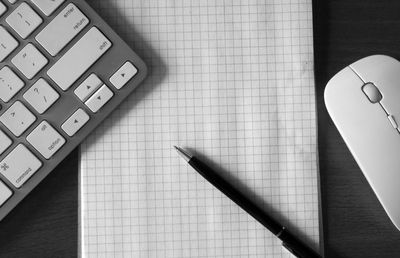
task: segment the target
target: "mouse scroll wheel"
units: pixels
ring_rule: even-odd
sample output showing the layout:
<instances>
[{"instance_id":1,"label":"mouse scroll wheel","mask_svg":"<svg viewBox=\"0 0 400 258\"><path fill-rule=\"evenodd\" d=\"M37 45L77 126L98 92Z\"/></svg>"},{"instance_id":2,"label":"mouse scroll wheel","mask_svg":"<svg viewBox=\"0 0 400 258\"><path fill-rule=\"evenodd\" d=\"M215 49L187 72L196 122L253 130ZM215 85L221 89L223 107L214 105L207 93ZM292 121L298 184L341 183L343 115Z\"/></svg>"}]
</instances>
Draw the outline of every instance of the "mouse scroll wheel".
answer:
<instances>
[{"instance_id":1,"label":"mouse scroll wheel","mask_svg":"<svg viewBox=\"0 0 400 258\"><path fill-rule=\"evenodd\" d=\"M368 98L371 103L376 103L381 101L382 99L383 98L381 93L377 87L372 83L366 83L366 84L362 86L362 90L364 93Z\"/></svg>"}]
</instances>

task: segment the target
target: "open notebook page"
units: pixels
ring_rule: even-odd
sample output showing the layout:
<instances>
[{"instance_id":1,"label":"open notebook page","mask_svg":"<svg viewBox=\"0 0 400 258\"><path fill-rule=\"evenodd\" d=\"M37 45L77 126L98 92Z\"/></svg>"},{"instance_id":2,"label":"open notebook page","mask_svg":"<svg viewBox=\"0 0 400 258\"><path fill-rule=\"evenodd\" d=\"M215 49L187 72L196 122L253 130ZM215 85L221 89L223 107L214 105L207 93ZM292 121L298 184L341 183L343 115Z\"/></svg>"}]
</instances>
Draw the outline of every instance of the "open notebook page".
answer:
<instances>
[{"instance_id":1,"label":"open notebook page","mask_svg":"<svg viewBox=\"0 0 400 258\"><path fill-rule=\"evenodd\" d=\"M316 125L313 67L312 11L311 0L241 0L93 0L89 2L145 60L151 73L143 85L89 137L82 147L81 168L81 248L83 257L292 257L274 236L188 166L175 152L173 145L179 145L193 150L207 158L242 190L283 223L317 249L319 236L318 207Z\"/></svg>"}]
</instances>

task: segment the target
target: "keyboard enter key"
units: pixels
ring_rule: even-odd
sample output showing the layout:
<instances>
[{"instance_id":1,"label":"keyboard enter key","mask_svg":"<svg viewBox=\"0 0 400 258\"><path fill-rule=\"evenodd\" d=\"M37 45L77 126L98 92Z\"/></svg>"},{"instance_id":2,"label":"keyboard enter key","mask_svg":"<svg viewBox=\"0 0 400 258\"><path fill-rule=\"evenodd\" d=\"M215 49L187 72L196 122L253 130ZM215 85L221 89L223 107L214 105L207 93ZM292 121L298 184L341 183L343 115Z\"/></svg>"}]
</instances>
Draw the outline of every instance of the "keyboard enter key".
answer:
<instances>
[{"instance_id":1,"label":"keyboard enter key","mask_svg":"<svg viewBox=\"0 0 400 258\"><path fill-rule=\"evenodd\" d=\"M38 126L28 135L27 140L44 158L49 159L65 144L65 140L48 122L44 121Z\"/></svg>"}]
</instances>

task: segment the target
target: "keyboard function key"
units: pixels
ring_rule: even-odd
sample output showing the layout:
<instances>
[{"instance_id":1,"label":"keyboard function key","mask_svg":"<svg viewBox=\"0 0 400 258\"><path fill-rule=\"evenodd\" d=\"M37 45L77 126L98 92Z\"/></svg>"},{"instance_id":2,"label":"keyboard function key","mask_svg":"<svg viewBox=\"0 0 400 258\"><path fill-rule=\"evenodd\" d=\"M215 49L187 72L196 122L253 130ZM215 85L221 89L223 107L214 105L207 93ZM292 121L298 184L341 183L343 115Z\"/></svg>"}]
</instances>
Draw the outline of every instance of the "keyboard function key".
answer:
<instances>
[{"instance_id":1,"label":"keyboard function key","mask_svg":"<svg viewBox=\"0 0 400 258\"><path fill-rule=\"evenodd\" d=\"M42 78L40 78L23 96L26 101L40 114L42 114L45 112L59 99L60 95Z\"/></svg>"},{"instance_id":2,"label":"keyboard function key","mask_svg":"<svg viewBox=\"0 0 400 258\"><path fill-rule=\"evenodd\" d=\"M46 16L50 16L65 0L31 0Z\"/></svg>"},{"instance_id":3,"label":"keyboard function key","mask_svg":"<svg viewBox=\"0 0 400 258\"><path fill-rule=\"evenodd\" d=\"M95 27L93 27L63 56L49 69L47 73L52 80L64 91L68 90L73 84L77 80L103 55L111 48L112 44L104 35L100 30Z\"/></svg>"},{"instance_id":4,"label":"keyboard function key","mask_svg":"<svg viewBox=\"0 0 400 258\"><path fill-rule=\"evenodd\" d=\"M36 40L53 56L55 56L73 39L89 24L89 20L75 5L71 3L59 14L36 36ZM49 2L48 0L45 2Z\"/></svg>"},{"instance_id":5,"label":"keyboard function key","mask_svg":"<svg viewBox=\"0 0 400 258\"><path fill-rule=\"evenodd\" d=\"M74 92L77 97L83 102L93 94L99 87L103 85L103 82L99 79L97 75L93 74L91 74L85 81L76 88Z\"/></svg>"},{"instance_id":6,"label":"keyboard function key","mask_svg":"<svg viewBox=\"0 0 400 258\"><path fill-rule=\"evenodd\" d=\"M0 183L0 207L12 196L12 192L1 180Z\"/></svg>"},{"instance_id":7,"label":"keyboard function key","mask_svg":"<svg viewBox=\"0 0 400 258\"><path fill-rule=\"evenodd\" d=\"M49 159L66 143L65 139L46 121L44 121L38 126L28 135L27 140L44 158Z\"/></svg>"},{"instance_id":8,"label":"keyboard function key","mask_svg":"<svg viewBox=\"0 0 400 258\"><path fill-rule=\"evenodd\" d=\"M90 118L88 114L82 109L78 109L68 120L64 122L64 123L61 127L64 131L65 133L71 137L75 135L89 120Z\"/></svg>"},{"instance_id":9,"label":"keyboard function key","mask_svg":"<svg viewBox=\"0 0 400 258\"><path fill-rule=\"evenodd\" d=\"M9 67L5 66L0 70L0 99L5 102L9 102L24 86L25 84Z\"/></svg>"},{"instance_id":10,"label":"keyboard function key","mask_svg":"<svg viewBox=\"0 0 400 258\"><path fill-rule=\"evenodd\" d=\"M11 34L7 31L6 31L4 27L0 26L0 62L2 62L5 58L11 54L11 52L17 48L19 44Z\"/></svg>"},{"instance_id":11,"label":"keyboard function key","mask_svg":"<svg viewBox=\"0 0 400 258\"><path fill-rule=\"evenodd\" d=\"M0 155L3 154L12 143L11 139L2 131L0 129Z\"/></svg>"},{"instance_id":12,"label":"keyboard function key","mask_svg":"<svg viewBox=\"0 0 400 258\"><path fill-rule=\"evenodd\" d=\"M33 45L29 43L10 61L27 77L25 78L32 79L48 62L48 61L44 55Z\"/></svg>"},{"instance_id":13,"label":"keyboard function key","mask_svg":"<svg viewBox=\"0 0 400 258\"><path fill-rule=\"evenodd\" d=\"M7 11L7 7L0 1L0 17Z\"/></svg>"},{"instance_id":14,"label":"keyboard function key","mask_svg":"<svg viewBox=\"0 0 400 258\"><path fill-rule=\"evenodd\" d=\"M41 161L33 154L22 144L19 144L15 149L10 152L0 163L0 173L8 179L16 188L20 188L33 174L37 172L42 165Z\"/></svg>"},{"instance_id":15,"label":"keyboard function key","mask_svg":"<svg viewBox=\"0 0 400 258\"><path fill-rule=\"evenodd\" d=\"M22 135L36 120L36 118L20 101L16 101L11 107L2 114L0 118L0 122L4 124L14 135L18 137Z\"/></svg>"},{"instance_id":16,"label":"keyboard function key","mask_svg":"<svg viewBox=\"0 0 400 258\"><path fill-rule=\"evenodd\" d=\"M136 75L138 71L136 67L130 62L128 60L110 79L110 81L112 84L116 89L120 89L123 87Z\"/></svg>"},{"instance_id":17,"label":"keyboard function key","mask_svg":"<svg viewBox=\"0 0 400 258\"><path fill-rule=\"evenodd\" d=\"M6 22L22 37L20 38L26 39L43 21L41 17L30 7L27 3L23 2L6 18Z\"/></svg>"}]
</instances>

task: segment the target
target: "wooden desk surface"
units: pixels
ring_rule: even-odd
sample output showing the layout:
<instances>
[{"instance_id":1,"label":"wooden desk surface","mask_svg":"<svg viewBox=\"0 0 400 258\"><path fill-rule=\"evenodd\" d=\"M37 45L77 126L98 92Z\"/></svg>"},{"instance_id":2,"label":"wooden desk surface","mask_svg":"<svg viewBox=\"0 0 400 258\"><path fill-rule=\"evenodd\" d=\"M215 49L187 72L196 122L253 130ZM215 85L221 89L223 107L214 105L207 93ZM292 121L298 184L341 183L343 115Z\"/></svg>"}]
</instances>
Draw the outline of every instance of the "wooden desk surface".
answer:
<instances>
[{"instance_id":1,"label":"wooden desk surface","mask_svg":"<svg viewBox=\"0 0 400 258\"><path fill-rule=\"evenodd\" d=\"M349 1L344 0L330 1L313 0L314 9L315 69L318 106L319 144L320 164L320 178L322 198L325 249L326 257L400 257L400 232L394 227L384 211L332 122L327 113L323 100L323 92L326 84L331 77L345 66L363 57L374 54L385 54L390 55L400 60L400 1L379 1L371 0Z\"/></svg>"},{"instance_id":2,"label":"wooden desk surface","mask_svg":"<svg viewBox=\"0 0 400 258\"><path fill-rule=\"evenodd\" d=\"M381 1L371 0L339 0L331 1L315 0L314 4L316 85L318 102L319 138L321 189L323 208L324 239L326 257L400 257L400 233L393 226L383 210L331 121L326 111L323 101L323 91L328 79L345 66L358 59L371 54L387 54L400 59L400 1L392 0ZM77 224L78 220L78 176L77 169L78 156L76 151L64 162L9 215L0 224L0 257L76 257L78 250Z\"/></svg>"}]
</instances>

